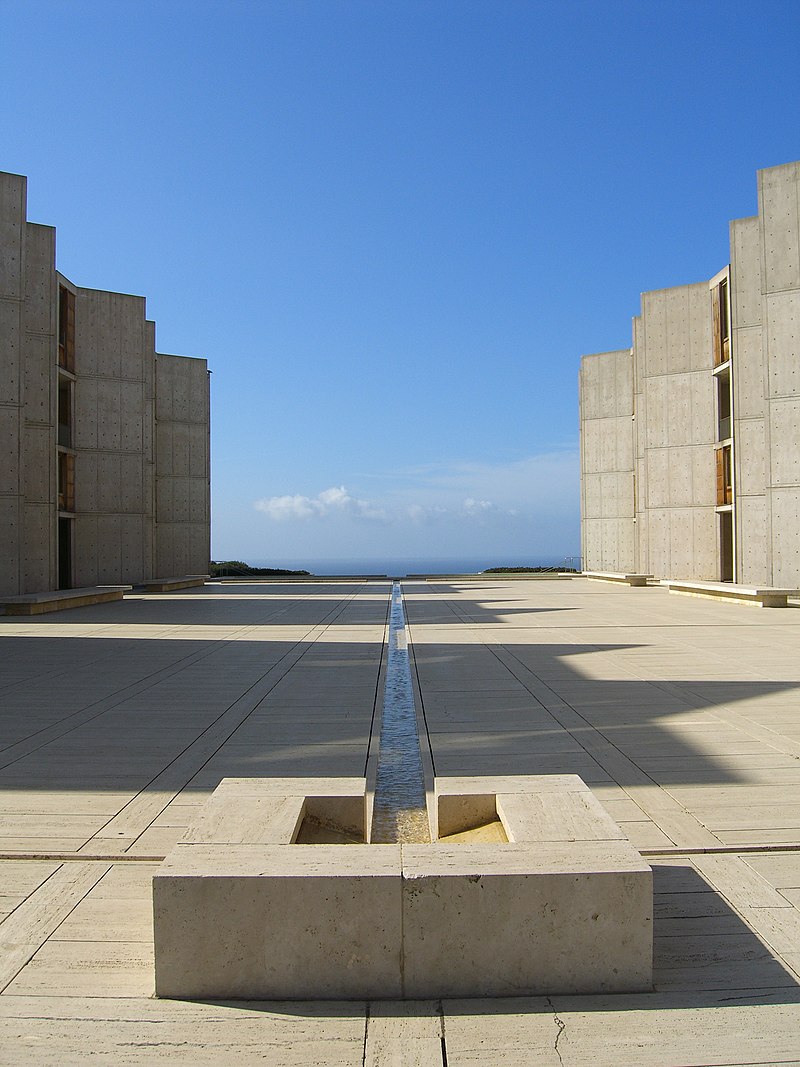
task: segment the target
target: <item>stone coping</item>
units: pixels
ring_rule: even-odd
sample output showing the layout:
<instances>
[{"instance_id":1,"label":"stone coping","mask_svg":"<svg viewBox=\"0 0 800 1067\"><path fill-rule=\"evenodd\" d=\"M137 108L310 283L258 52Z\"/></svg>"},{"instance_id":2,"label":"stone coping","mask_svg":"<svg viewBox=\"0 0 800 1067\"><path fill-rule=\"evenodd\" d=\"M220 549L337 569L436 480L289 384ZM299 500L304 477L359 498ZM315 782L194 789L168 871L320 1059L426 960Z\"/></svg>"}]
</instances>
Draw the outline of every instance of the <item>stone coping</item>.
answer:
<instances>
[{"instance_id":1,"label":"stone coping","mask_svg":"<svg viewBox=\"0 0 800 1067\"><path fill-rule=\"evenodd\" d=\"M154 579L141 583L141 589L145 592L150 593L165 592L187 588L203 586L211 576L207 575L188 575L175 577Z\"/></svg>"},{"instance_id":2,"label":"stone coping","mask_svg":"<svg viewBox=\"0 0 800 1067\"><path fill-rule=\"evenodd\" d=\"M648 574L613 572L582 571L582 576L592 580L621 583L626 584L632 587L644 587L648 585L648 580L653 578L653 574Z\"/></svg>"},{"instance_id":3,"label":"stone coping","mask_svg":"<svg viewBox=\"0 0 800 1067\"><path fill-rule=\"evenodd\" d=\"M122 599L125 592L131 591L132 585L100 586L38 592L0 599L0 607L4 607L6 615L32 615L39 614Z\"/></svg>"},{"instance_id":4,"label":"stone coping","mask_svg":"<svg viewBox=\"0 0 800 1067\"><path fill-rule=\"evenodd\" d=\"M506 572L501 571L490 573L458 574L430 574L414 573L406 575L401 581L407 580L451 581L457 580L470 581L490 581L495 579L506 580L567 580L580 575L563 572L546 572L528 573Z\"/></svg>"},{"instance_id":5,"label":"stone coping","mask_svg":"<svg viewBox=\"0 0 800 1067\"><path fill-rule=\"evenodd\" d=\"M787 597L800 597L800 590L772 587L757 587L725 582L667 580L661 583L666 585L669 592L687 595L730 600L735 602L755 604L762 607L787 607Z\"/></svg>"}]
</instances>

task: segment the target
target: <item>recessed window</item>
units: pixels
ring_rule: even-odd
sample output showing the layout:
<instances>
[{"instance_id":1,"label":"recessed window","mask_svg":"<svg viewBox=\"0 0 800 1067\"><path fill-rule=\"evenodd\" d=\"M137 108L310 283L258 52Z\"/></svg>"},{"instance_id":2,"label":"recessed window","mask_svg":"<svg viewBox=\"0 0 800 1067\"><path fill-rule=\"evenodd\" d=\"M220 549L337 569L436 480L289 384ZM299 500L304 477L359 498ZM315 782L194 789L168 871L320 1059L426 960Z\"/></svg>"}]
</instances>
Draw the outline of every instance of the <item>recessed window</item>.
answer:
<instances>
[{"instance_id":1,"label":"recessed window","mask_svg":"<svg viewBox=\"0 0 800 1067\"><path fill-rule=\"evenodd\" d=\"M69 379L60 377L58 384L58 433L57 444L64 447L72 447L72 394L73 384Z\"/></svg>"},{"instance_id":2,"label":"recessed window","mask_svg":"<svg viewBox=\"0 0 800 1067\"><path fill-rule=\"evenodd\" d=\"M732 488L732 451L730 446L724 446L715 450L716 470L716 506L722 506L731 504L733 499Z\"/></svg>"},{"instance_id":3,"label":"recessed window","mask_svg":"<svg viewBox=\"0 0 800 1067\"><path fill-rule=\"evenodd\" d=\"M75 510L75 500L74 455L64 452L58 452L58 510L70 512Z\"/></svg>"},{"instance_id":4,"label":"recessed window","mask_svg":"<svg viewBox=\"0 0 800 1067\"><path fill-rule=\"evenodd\" d=\"M731 426L731 383L730 374L726 371L721 373L716 377L717 385L718 440L723 441L731 438L732 433Z\"/></svg>"},{"instance_id":5,"label":"recessed window","mask_svg":"<svg viewBox=\"0 0 800 1067\"><path fill-rule=\"evenodd\" d=\"M713 350L714 366L718 366L730 359L730 318L728 284L725 278L712 292L713 336Z\"/></svg>"},{"instance_id":6,"label":"recessed window","mask_svg":"<svg viewBox=\"0 0 800 1067\"><path fill-rule=\"evenodd\" d=\"M58 352L58 364L74 374L75 336L75 295L65 287L61 286L59 292Z\"/></svg>"}]
</instances>

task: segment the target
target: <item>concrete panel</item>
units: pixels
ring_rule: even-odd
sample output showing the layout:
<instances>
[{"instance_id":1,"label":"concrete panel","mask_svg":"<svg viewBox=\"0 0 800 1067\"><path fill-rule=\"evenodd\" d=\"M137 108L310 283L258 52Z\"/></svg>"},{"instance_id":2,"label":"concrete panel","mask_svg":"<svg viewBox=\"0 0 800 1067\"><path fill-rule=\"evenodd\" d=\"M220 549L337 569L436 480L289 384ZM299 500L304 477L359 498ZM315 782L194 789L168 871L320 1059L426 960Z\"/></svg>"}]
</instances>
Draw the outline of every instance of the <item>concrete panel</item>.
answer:
<instances>
[{"instance_id":1,"label":"concrete panel","mask_svg":"<svg viewBox=\"0 0 800 1067\"><path fill-rule=\"evenodd\" d=\"M81 587L97 585L100 581L98 542L98 519L95 514L79 514L75 518L73 553L76 586ZM78 488L76 478L76 493Z\"/></svg>"},{"instance_id":2,"label":"concrete panel","mask_svg":"<svg viewBox=\"0 0 800 1067\"><path fill-rule=\"evenodd\" d=\"M173 521L184 522L188 520L189 516L189 504L190 496L189 487L191 483L189 479L185 478L174 478L170 480L171 486L173 517Z\"/></svg>"},{"instance_id":3,"label":"concrete panel","mask_svg":"<svg viewBox=\"0 0 800 1067\"><path fill-rule=\"evenodd\" d=\"M585 473L598 473L601 469L600 440L600 422L596 420L588 420L581 425L582 441L582 451Z\"/></svg>"},{"instance_id":4,"label":"concrete panel","mask_svg":"<svg viewBox=\"0 0 800 1067\"><path fill-rule=\"evenodd\" d=\"M102 451L115 451L120 448L121 436L120 430L121 388L121 382L102 378L96 381L97 393L97 448Z\"/></svg>"},{"instance_id":5,"label":"concrete panel","mask_svg":"<svg viewBox=\"0 0 800 1067\"><path fill-rule=\"evenodd\" d=\"M52 343L47 337L28 335L23 340L22 353L24 366L23 381L23 398L25 421L43 424L52 424L55 413L52 406L51 389L54 373L55 357L52 350Z\"/></svg>"},{"instance_id":6,"label":"concrete panel","mask_svg":"<svg viewBox=\"0 0 800 1067\"><path fill-rule=\"evenodd\" d=\"M615 570L622 572L634 572L636 568L636 528L633 519L620 519L618 534L618 558Z\"/></svg>"},{"instance_id":7,"label":"concrete panel","mask_svg":"<svg viewBox=\"0 0 800 1067\"><path fill-rule=\"evenodd\" d=\"M765 328L767 341L768 395L774 397L800 394L800 290L775 294L767 297L765 302L766 316Z\"/></svg>"},{"instance_id":8,"label":"concrete panel","mask_svg":"<svg viewBox=\"0 0 800 1067\"><path fill-rule=\"evenodd\" d=\"M693 508L674 508L669 511L669 545L670 577L687 578L694 577L695 572L694 547L694 521Z\"/></svg>"},{"instance_id":9,"label":"concrete panel","mask_svg":"<svg viewBox=\"0 0 800 1067\"><path fill-rule=\"evenodd\" d=\"M120 581L130 584L140 582L145 569L144 558L143 518L140 514L120 516L119 523L121 547L120 556Z\"/></svg>"},{"instance_id":10,"label":"concrete panel","mask_svg":"<svg viewBox=\"0 0 800 1067\"><path fill-rule=\"evenodd\" d=\"M800 485L800 398L775 400L770 403L769 414L770 464L770 483L774 486Z\"/></svg>"},{"instance_id":11,"label":"concrete panel","mask_svg":"<svg viewBox=\"0 0 800 1067\"><path fill-rule=\"evenodd\" d=\"M667 382L668 394L668 442L671 447L694 443L692 411L692 403L694 387L694 376L690 374L676 374L670 375Z\"/></svg>"},{"instance_id":12,"label":"concrete panel","mask_svg":"<svg viewBox=\"0 0 800 1067\"><path fill-rule=\"evenodd\" d=\"M172 459L173 423L166 421L156 421L155 428L157 471L158 475L170 476L174 473Z\"/></svg>"},{"instance_id":13,"label":"concrete panel","mask_svg":"<svg viewBox=\"0 0 800 1067\"><path fill-rule=\"evenodd\" d=\"M766 452L764 419L749 419L737 422L736 433L736 453L735 451L737 497L741 495L750 496L761 495L765 492L766 480Z\"/></svg>"},{"instance_id":14,"label":"concrete panel","mask_svg":"<svg viewBox=\"0 0 800 1067\"><path fill-rule=\"evenodd\" d=\"M20 439L20 409L15 407L0 407L0 496L10 495L15 496L20 492L20 476L19 461Z\"/></svg>"},{"instance_id":15,"label":"concrete panel","mask_svg":"<svg viewBox=\"0 0 800 1067\"><path fill-rule=\"evenodd\" d=\"M27 224L26 229L25 296L23 307L23 329L29 333L54 335L56 328L55 230L51 227ZM53 362L55 362L55 350L53 350Z\"/></svg>"},{"instance_id":16,"label":"concrete panel","mask_svg":"<svg viewBox=\"0 0 800 1067\"><path fill-rule=\"evenodd\" d=\"M75 478L76 512L96 512L100 507L100 501L98 483L98 454L92 451L81 451L76 454L75 461Z\"/></svg>"},{"instance_id":17,"label":"concrete panel","mask_svg":"<svg viewBox=\"0 0 800 1067\"><path fill-rule=\"evenodd\" d=\"M171 524L158 522L155 529L155 569L158 576L168 576L181 573L174 565L174 555L173 551L174 537L174 528Z\"/></svg>"},{"instance_id":18,"label":"concrete panel","mask_svg":"<svg viewBox=\"0 0 800 1067\"><path fill-rule=\"evenodd\" d=\"M733 381L734 399L734 416L736 420L764 416L764 369L763 332L761 326L736 331L734 339L733 361L734 371Z\"/></svg>"},{"instance_id":19,"label":"concrete panel","mask_svg":"<svg viewBox=\"0 0 800 1067\"><path fill-rule=\"evenodd\" d=\"M713 508L704 508L694 507L692 511L692 558L693 572L692 577L698 580L717 580L719 576L718 571L717 528L717 517Z\"/></svg>"},{"instance_id":20,"label":"concrete panel","mask_svg":"<svg viewBox=\"0 0 800 1067\"><path fill-rule=\"evenodd\" d=\"M0 404L19 404L21 400L20 392L21 374L20 375L22 340L20 321L21 315L19 302L0 299L0 349L3 353L3 372L0 376Z\"/></svg>"},{"instance_id":21,"label":"concrete panel","mask_svg":"<svg viewBox=\"0 0 800 1067\"><path fill-rule=\"evenodd\" d=\"M793 488L772 489L770 496L772 515L772 569L771 584L775 586L796 587L800 573L800 489Z\"/></svg>"},{"instance_id":22,"label":"concrete panel","mask_svg":"<svg viewBox=\"0 0 800 1067\"><path fill-rule=\"evenodd\" d=\"M55 587L55 572L51 565L51 544L55 519L53 510L48 504L26 503L23 510L23 520L22 593L47 591Z\"/></svg>"},{"instance_id":23,"label":"concrete panel","mask_svg":"<svg viewBox=\"0 0 800 1067\"><path fill-rule=\"evenodd\" d=\"M690 427L690 442L695 445L710 444L716 439L716 419L713 382L709 380L711 376L706 372L693 374L689 380L691 420Z\"/></svg>"},{"instance_id":24,"label":"concrete panel","mask_svg":"<svg viewBox=\"0 0 800 1067\"><path fill-rule=\"evenodd\" d=\"M155 349L156 325L152 320L145 320L144 327L144 338L143 342L146 355L143 367L144 394L147 400L155 401L156 356Z\"/></svg>"},{"instance_id":25,"label":"concrete panel","mask_svg":"<svg viewBox=\"0 0 800 1067\"><path fill-rule=\"evenodd\" d=\"M673 373L692 370L692 365L689 324L690 320L690 296L688 287L680 287L663 291L663 297L666 320L666 350L663 370Z\"/></svg>"},{"instance_id":26,"label":"concrete panel","mask_svg":"<svg viewBox=\"0 0 800 1067\"><path fill-rule=\"evenodd\" d=\"M209 441L207 424L190 424L187 428L189 444L189 464L187 472L191 477L200 479L207 483L209 476Z\"/></svg>"},{"instance_id":27,"label":"concrete panel","mask_svg":"<svg viewBox=\"0 0 800 1067\"><path fill-rule=\"evenodd\" d=\"M771 567L768 558L766 498L764 495L752 497L742 496L737 499L737 578L740 583L751 585L772 585Z\"/></svg>"},{"instance_id":28,"label":"concrete panel","mask_svg":"<svg viewBox=\"0 0 800 1067\"><path fill-rule=\"evenodd\" d=\"M689 507L693 502L693 449L689 447L674 447L665 451L668 461L668 502L671 507Z\"/></svg>"},{"instance_id":29,"label":"concrete panel","mask_svg":"<svg viewBox=\"0 0 800 1067\"><path fill-rule=\"evenodd\" d=\"M176 479L170 478L158 478L156 482L156 519L158 523L171 523L175 521L176 511L174 500L174 488Z\"/></svg>"},{"instance_id":30,"label":"concrete panel","mask_svg":"<svg viewBox=\"0 0 800 1067\"><path fill-rule=\"evenodd\" d=\"M716 500L716 483L714 448L710 446L694 446L690 451L691 501L695 506L703 506L714 507Z\"/></svg>"},{"instance_id":31,"label":"concrete panel","mask_svg":"<svg viewBox=\"0 0 800 1067\"><path fill-rule=\"evenodd\" d=\"M15 596L21 593L19 578L20 541L22 501L18 496L3 496L0 500L0 542L3 546L3 550L0 554L0 588L6 596Z\"/></svg>"},{"instance_id":32,"label":"concrete panel","mask_svg":"<svg viewBox=\"0 0 800 1067\"><path fill-rule=\"evenodd\" d=\"M647 487L646 508L662 508L668 506L670 501L670 449L648 449L646 456L647 480Z\"/></svg>"},{"instance_id":33,"label":"concrete panel","mask_svg":"<svg viewBox=\"0 0 800 1067\"><path fill-rule=\"evenodd\" d=\"M97 510L101 513L119 513L122 509L122 492L120 455L113 453L100 452L96 454L97 470Z\"/></svg>"},{"instance_id":34,"label":"concrete panel","mask_svg":"<svg viewBox=\"0 0 800 1067\"><path fill-rule=\"evenodd\" d=\"M176 417L173 413L173 404L175 388L175 364L169 357L156 355L155 372L156 404L156 420L172 421Z\"/></svg>"},{"instance_id":35,"label":"concrete panel","mask_svg":"<svg viewBox=\"0 0 800 1067\"><path fill-rule=\"evenodd\" d=\"M763 262L763 288L765 293L773 293L783 290L800 287L800 214L798 202L798 186L800 182L800 166L796 162L781 166L758 171L759 208Z\"/></svg>"},{"instance_id":36,"label":"concrete panel","mask_svg":"<svg viewBox=\"0 0 800 1067\"><path fill-rule=\"evenodd\" d=\"M98 446L98 379L79 377L75 384L74 393L74 430L73 437L76 449L96 450Z\"/></svg>"},{"instance_id":37,"label":"concrete panel","mask_svg":"<svg viewBox=\"0 0 800 1067\"><path fill-rule=\"evenodd\" d=\"M178 573L207 573L210 559L210 527L208 522L190 524L188 541L189 555L184 568Z\"/></svg>"},{"instance_id":38,"label":"concrete panel","mask_svg":"<svg viewBox=\"0 0 800 1067\"><path fill-rule=\"evenodd\" d=\"M647 535L648 557L647 567L649 571L662 577L674 577L672 570L670 551L670 526L669 522L670 512L665 509L648 510L646 537ZM643 561L640 556L639 566Z\"/></svg>"},{"instance_id":39,"label":"concrete panel","mask_svg":"<svg viewBox=\"0 0 800 1067\"><path fill-rule=\"evenodd\" d=\"M126 513L133 513L142 514L145 510L145 505L143 491L143 466L141 456L124 454L119 457L121 493L120 510Z\"/></svg>"},{"instance_id":40,"label":"concrete panel","mask_svg":"<svg viewBox=\"0 0 800 1067\"><path fill-rule=\"evenodd\" d=\"M134 451L141 454L143 450L143 422L145 402L143 395L143 388L141 382L129 382L125 381L120 383L120 449L127 451Z\"/></svg>"},{"instance_id":41,"label":"concrete panel","mask_svg":"<svg viewBox=\"0 0 800 1067\"><path fill-rule=\"evenodd\" d=\"M178 477L184 477L190 474L190 438L189 427L181 423L173 423L172 448L172 475Z\"/></svg>"},{"instance_id":42,"label":"concrete panel","mask_svg":"<svg viewBox=\"0 0 800 1067\"><path fill-rule=\"evenodd\" d=\"M762 309L761 257L759 220L756 216L732 221L730 225L731 267L731 281L730 290L732 325L734 331L746 327L761 325Z\"/></svg>"},{"instance_id":43,"label":"concrete panel","mask_svg":"<svg viewBox=\"0 0 800 1067\"><path fill-rule=\"evenodd\" d=\"M666 303L663 290L642 294L642 321L644 341L644 357L642 370L645 377L651 377L664 373L667 348L667 326Z\"/></svg>"},{"instance_id":44,"label":"concrete panel","mask_svg":"<svg viewBox=\"0 0 800 1067\"><path fill-rule=\"evenodd\" d=\"M588 474L583 476L583 518L588 519L596 519L603 514L603 474Z\"/></svg>"},{"instance_id":45,"label":"concrete panel","mask_svg":"<svg viewBox=\"0 0 800 1067\"><path fill-rule=\"evenodd\" d=\"M98 581L104 584L115 584L122 582L122 539L121 518L117 515L99 515L97 521L97 559Z\"/></svg>"},{"instance_id":46,"label":"concrete panel","mask_svg":"<svg viewBox=\"0 0 800 1067\"><path fill-rule=\"evenodd\" d=\"M666 377L647 378L644 384L646 408L636 413L644 439L642 443L645 449L666 447L669 442L669 423L670 379Z\"/></svg>"},{"instance_id":47,"label":"concrete panel","mask_svg":"<svg viewBox=\"0 0 800 1067\"><path fill-rule=\"evenodd\" d=\"M188 514L189 520L193 523L204 524L208 512L208 497L207 486L204 481L197 479L192 479L188 484L189 499Z\"/></svg>"},{"instance_id":48,"label":"concrete panel","mask_svg":"<svg viewBox=\"0 0 800 1067\"><path fill-rule=\"evenodd\" d=\"M585 570L607 570L602 557L603 536L602 521L598 518L589 517L582 523L582 548L584 559L583 564Z\"/></svg>"},{"instance_id":49,"label":"concrete panel","mask_svg":"<svg viewBox=\"0 0 800 1067\"><path fill-rule=\"evenodd\" d=\"M707 373L712 367L713 362L712 351L712 318L711 295L706 282L688 287L688 341L690 349L689 363L692 370Z\"/></svg>"},{"instance_id":50,"label":"concrete panel","mask_svg":"<svg viewBox=\"0 0 800 1067\"><path fill-rule=\"evenodd\" d=\"M20 455L21 477L21 492L29 503L47 503L53 499L55 451L51 428L28 425L23 428Z\"/></svg>"},{"instance_id":51,"label":"concrete panel","mask_svg":"<svg viewBox=\"0 0 800 1067\"><path fill-rule=\"evenodd\" d=\"M23 238L26 216L27 179L23 176L0 172L0 297L16 300L22 299L24 286L24 257Z\"/></svg>"}]
</instances>

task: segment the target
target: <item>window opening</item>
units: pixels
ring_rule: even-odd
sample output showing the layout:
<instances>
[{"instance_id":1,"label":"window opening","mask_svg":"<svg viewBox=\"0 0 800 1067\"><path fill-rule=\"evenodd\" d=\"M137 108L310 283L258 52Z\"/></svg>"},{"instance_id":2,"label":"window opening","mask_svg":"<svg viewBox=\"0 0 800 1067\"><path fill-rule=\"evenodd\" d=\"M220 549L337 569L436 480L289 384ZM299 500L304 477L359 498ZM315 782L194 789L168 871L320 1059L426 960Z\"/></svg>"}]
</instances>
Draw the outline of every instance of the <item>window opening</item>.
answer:
<instances>
[{"instance_id":1,"label":"window opening","mask_svg":"<svg viewBox=\"0 0 800 1067\"><path fill-rule=\"evenodd\" d=\"M67 370L74 373L75 333L75 295L65 287L61 286L59 292L58 354L58 364Z\"/></svg>"},{"instance_id":2,"label":"window opening","mask_svg":"<svg viewBox=\"0 0 800 1067\"><path fill-rule=\"evenodd\" d=\"M58 511L75 511L75 499L74 456L66 452L58 452Z\"/></svg>"}]
</instances>

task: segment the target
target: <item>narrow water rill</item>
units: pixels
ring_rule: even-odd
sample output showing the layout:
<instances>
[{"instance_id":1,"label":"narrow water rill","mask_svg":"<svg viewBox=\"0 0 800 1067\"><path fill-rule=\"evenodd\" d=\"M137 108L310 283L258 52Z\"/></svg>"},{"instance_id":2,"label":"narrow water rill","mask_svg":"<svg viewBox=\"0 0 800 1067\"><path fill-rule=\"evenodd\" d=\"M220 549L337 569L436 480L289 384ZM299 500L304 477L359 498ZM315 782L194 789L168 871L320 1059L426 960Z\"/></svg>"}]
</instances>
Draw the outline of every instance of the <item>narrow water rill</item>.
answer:
<instances>
[{"instance_id":1,"label":"narrow water rill","mask_svg":"<svg viewBox=\"0 0 800 1067\"><path fill-rule=\"evenodd\" d=\"M394 581L390 614L387 665L371 838L374 843L424 843L430 841L430 830L426 805L426 796L416 716L400 583Z\"/></svg>"}]
</instances>

